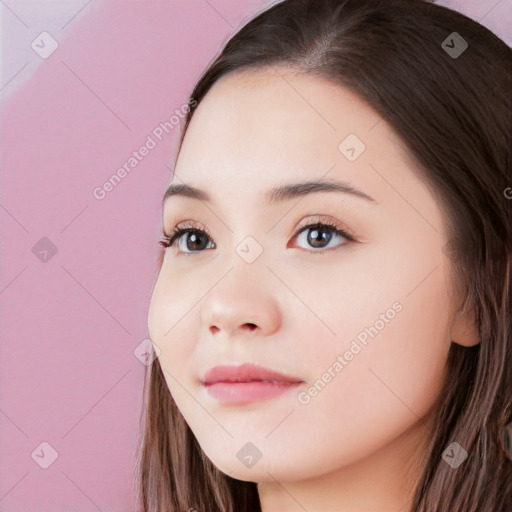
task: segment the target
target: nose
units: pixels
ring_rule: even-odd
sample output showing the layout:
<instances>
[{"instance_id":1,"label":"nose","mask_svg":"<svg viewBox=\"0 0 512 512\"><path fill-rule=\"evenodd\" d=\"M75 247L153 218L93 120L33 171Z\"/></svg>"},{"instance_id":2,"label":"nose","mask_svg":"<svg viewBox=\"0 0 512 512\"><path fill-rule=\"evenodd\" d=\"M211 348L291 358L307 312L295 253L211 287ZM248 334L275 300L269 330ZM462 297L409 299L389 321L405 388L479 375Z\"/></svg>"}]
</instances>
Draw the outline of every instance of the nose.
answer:
<instances>
[{"instance_id":1,"label":"nose","mask_svg":"<svg viewBox=\"0 0 512 512\"><path fill-rule=\"evenodd\" d=\"M272 284L271 280L258 279L258 283L253 281L249 283L246 271L239 272L238 268L233 270L210 291L202 302L200 314L201 328L209 330L209 334L214 335L224 332L225 336L230 338L250 335L267 336L279 329L282 321L280 307L275 294L272 290Z\"/></svg>"}]
</instances>

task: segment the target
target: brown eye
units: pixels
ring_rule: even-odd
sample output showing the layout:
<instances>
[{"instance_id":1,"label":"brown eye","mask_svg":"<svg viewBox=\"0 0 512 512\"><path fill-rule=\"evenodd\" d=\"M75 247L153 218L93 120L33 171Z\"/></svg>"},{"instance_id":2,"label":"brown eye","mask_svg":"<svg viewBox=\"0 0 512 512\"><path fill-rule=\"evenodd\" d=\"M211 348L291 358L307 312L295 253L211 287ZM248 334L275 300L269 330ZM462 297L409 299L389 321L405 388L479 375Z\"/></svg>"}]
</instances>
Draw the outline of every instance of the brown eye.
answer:
<instances>
[{"instance_id":1,"label":"brown eye","mask_svg":"<svg viewBox=\"0 0 512 512\"><path fill-rule=\"evenodd\" d=\"M190 251L195 252L200 251L207 248L208 244L209 237L206 233L199 230L186 230L185 233L178 238L178 245L181 250L185 249L184 252ZM183 241L183 244L180 243Z\"/></svg>"},{"instance_id":2,"label":"brown eye","mask_svg":"<svg viewBox=\"0 0 512 512\"><path fill-rule=\"evenodd\" d=\"M164 235L159 244L166 248L175 245L176 239L178 242L178 252L188 255L194 254L200 252L207 248L208 241L211 241L211 237L206 231L195 228L188 228L178 227L169 235Z\"/></svg>"},{"instance_id":3,"label":"brown eye","mask_svg":"<svg viewBox=\"0 0 512 512\"><path fill-rule=\"evenodd\" d=\"M313 249L329 249L345 245L349 241L355 240L347 233L334 225L323 223L315 223L300 229L294 238L301 239L305 245ZM329 247L332 241L337 239L342 239L341 243L334 244L334 247Z\"/></svg>"}]
</instances>

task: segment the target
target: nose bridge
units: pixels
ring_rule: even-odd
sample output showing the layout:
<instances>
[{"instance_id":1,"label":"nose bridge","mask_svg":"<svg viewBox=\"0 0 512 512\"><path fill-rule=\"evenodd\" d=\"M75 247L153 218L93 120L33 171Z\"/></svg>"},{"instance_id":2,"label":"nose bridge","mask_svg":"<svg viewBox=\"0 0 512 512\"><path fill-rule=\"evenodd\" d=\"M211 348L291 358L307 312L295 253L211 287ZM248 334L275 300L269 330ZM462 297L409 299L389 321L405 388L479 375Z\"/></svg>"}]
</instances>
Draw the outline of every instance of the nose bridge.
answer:
<instances>
[{"instance_id":1,"label":"nose bridge","mask_svg":"<svg viewBox=\"0 0 512 512\"><path fill-rule=\"evenodd\" d=\"M222 255L227 268L233 268L229 273L237 275L243 274L242 278L248 283L253 283L257 288L261 281L269 272L265 265L270 264L269 257L271 253L270 248L266 242L267 237L265 231L267 228L263 223L261 217L252 213L257 207L256 205L250 205L246 203L247 210L243 210L243 204L237 204L236 211L240 212L236 219L230 219L229 253ZM233 279L234 275L229 278Z\"/></svg>"}]
</instances>

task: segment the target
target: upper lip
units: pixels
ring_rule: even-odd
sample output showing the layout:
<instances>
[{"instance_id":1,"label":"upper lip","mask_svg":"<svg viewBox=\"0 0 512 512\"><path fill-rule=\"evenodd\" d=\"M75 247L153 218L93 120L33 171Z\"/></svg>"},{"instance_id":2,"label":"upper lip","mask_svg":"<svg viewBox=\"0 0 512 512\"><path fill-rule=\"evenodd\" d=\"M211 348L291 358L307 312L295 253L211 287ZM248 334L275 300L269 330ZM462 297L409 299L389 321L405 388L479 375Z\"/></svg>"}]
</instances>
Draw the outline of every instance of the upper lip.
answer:
<instances>
[{"instance_id":1,"label":"upper lip","mask_svg":"<svg viewBox=\"0 0 512 512\"><path fill-rule=\"evenodd\" d=\"M243 364L239 366L216 366L207 371L201 382L204 385L220 382L238 382L261 381L272 381L294 383L299 383L304 382L302 379L273 371L264 367L252 364Z\"/></svg>"}]
</instances>

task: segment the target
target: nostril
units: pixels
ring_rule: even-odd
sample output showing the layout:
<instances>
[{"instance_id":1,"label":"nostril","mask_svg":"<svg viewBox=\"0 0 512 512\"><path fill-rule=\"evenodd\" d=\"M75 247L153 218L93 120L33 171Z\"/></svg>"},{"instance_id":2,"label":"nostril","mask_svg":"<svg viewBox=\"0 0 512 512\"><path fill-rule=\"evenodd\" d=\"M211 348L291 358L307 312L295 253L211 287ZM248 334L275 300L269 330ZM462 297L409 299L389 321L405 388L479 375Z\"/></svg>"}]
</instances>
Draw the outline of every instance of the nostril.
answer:
<instances>
[{"instance_id":1,"label":"nostril","mask_svg":"<svg viewBox=\"0 0 512 512\"><path fill-rule=\"evenodd\" d=\"M256 329L258 327L255 324L251 323L246 323L247 327L252 331Z\"/></svg>"}]
</instances>

